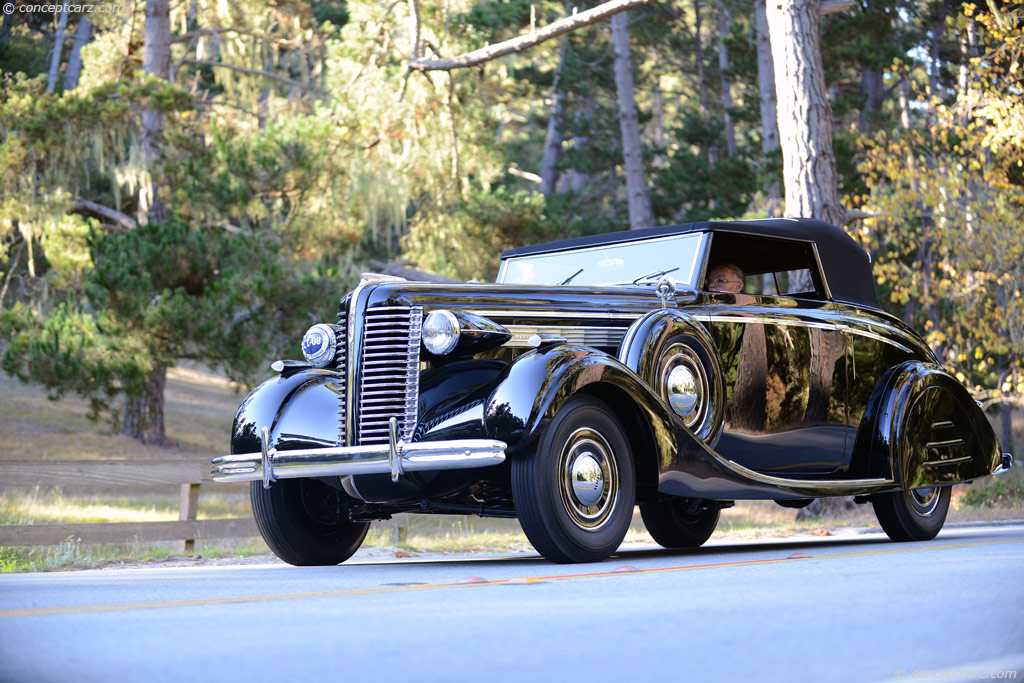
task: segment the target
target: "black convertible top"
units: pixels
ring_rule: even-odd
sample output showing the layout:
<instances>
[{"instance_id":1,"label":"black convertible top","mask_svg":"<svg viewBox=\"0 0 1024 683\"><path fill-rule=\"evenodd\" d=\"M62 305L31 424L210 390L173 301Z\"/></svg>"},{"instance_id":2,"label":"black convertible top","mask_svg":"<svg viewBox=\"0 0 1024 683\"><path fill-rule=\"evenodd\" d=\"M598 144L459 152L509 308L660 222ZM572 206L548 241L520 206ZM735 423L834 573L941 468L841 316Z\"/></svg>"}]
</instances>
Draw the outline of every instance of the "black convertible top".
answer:
<instances>
[{"instance_id":1,"label":"black convertible top","mask_svg":"<svg viewBox=\"0 0 1024 683\"><path fill-rule=\"evenodd\" d=\"M881 308L874 285L869 255L846 232L835 226L815 219L801 218L773 218L741 221L706 221L615 232L569 239L510 249L503 252L501 259L577 248L597 246L693 232L725 232L791 239L812 242L816 245L823 272L834 300L877 308Z\"/></svg>"}]
</instances>

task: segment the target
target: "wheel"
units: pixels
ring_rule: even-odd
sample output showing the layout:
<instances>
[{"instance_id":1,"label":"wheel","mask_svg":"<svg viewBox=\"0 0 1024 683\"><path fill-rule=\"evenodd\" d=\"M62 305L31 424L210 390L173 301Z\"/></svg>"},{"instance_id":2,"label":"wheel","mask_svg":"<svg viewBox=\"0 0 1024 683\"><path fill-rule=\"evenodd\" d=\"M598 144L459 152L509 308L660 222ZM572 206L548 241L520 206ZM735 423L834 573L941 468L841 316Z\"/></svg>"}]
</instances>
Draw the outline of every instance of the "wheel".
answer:
<instances>
[{"instance_id":1,"label":"wheel","mask_svg":"<svg viewBox=\"0 0 1024 683\"><path fill-rule=\"evenodd\" d=\"M275 555L287 563L298 566L336 565L351 557L361 545L369 528L369 522L353 522L346 519L343 509L344 493L316 479L288 479L274 482L268 490L258 481L251 482L250 494L255 520L262 536Z\"/></svg>"},{"instance_id":2,"label":"wheel","mask_svg":"<svg viewBox=\"0 0 1024 683\"><path fill-rule=\"evenodd\" d=\"M524 531L534 548L550 561L561 563L596 562L607 558L620 546L631 520L635 496L633 463L628 443L619 421L605 404L593 398L581 396L572 399L561 408L544 431L534 452L512 460L511 468L513 497L518 518Z\"/></svg>"},{"instance_id":3,"label":"wheel","mask_svg":"<svg viewBox=\"0 0 1024 683\"><path fill-rule=\"evenodd\" d=\"M933 539L942 527L947 514L951 495L950 486L921 488L884 494L878 494L872 497L872 502L876 516L882 528L893 541L920 541Z\"/></svg>"},{"instance_id":4,"label":"wheel","mask_svg":"<svg viewBox=\"0 0 1024 683\"><path fill-rule=\"evenodd\" d=\"M695 548L704 544L716 528L720 512L719 508L708 508L700 499L678 498L665 498L640 505L640 512L645 525L653 538L660 545L667 548Z\"/></svg>"}]
</instances>

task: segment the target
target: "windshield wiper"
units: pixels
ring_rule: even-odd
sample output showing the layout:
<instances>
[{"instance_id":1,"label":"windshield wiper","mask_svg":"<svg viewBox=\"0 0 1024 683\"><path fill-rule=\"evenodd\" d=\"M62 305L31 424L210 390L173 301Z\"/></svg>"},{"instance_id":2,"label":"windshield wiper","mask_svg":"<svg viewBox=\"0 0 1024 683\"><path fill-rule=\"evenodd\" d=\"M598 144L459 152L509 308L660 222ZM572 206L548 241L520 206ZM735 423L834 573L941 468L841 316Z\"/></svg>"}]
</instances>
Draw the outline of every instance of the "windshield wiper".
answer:
<instances>
[{"instance_id":1,"label":"windshield wiper","mask_svg":"<svg viewBox=\"0 0 1024 683\"><path fill-rule=\"evenodd\" d=\"M632 281L632 284L636 285L643 280L660 277L662 276L679 270L679 266L674 268L660 271L654 271L645 275L639 277Z\"/></svg>"},{"instance_id":2,"label":"windshield wiper","mask_svg":"<svg viewBox=\"0 0 1024 683\"><path fill-rule=\"evenodd\" d=\"M585 270L581 268L568 277L561 281L554 286L559 286L567 284L577 276Z\"/></svg>"}]
</instances>

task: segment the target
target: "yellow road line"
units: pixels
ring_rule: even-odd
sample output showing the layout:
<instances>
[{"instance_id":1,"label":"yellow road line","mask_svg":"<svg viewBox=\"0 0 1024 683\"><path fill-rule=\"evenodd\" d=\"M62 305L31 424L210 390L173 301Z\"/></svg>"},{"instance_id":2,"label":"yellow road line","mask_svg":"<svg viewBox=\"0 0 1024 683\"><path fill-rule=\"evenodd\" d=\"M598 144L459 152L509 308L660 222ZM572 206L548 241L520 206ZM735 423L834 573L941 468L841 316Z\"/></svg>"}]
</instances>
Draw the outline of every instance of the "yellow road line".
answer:
<instances>
[{"instance_id":1,"label":"yellow road line","mask_svg":"<svg viewBox=\"0 0 1024 683\"><path fill-rule=\"evenodd\" d=\"M265 594L185 599L22 608L0 610L0 619L39 616L79 614L114 611L219 605L383 594L433 590L516 584L528 584L553 581L659 573L782 563L797 560L819 560L961 548L1024 543L1024 539L1006 540L893 548L802 557L790 557L652 568L623 571L613 571L500 579L475 583L454 582L315 591L278 594Z\"/></svg>"}]
</instances>

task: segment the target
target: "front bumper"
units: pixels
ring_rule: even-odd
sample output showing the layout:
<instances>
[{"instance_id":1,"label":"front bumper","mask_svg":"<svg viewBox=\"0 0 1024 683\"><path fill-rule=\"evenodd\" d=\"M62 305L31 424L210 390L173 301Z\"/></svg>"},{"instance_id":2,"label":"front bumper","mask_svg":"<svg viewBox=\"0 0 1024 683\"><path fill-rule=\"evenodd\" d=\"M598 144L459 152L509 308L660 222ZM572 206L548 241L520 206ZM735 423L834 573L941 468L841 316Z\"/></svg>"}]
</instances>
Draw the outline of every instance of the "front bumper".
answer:
<instances>
[{"instance_id":1,"label":"front bumper","mask_svg":"<svg viewBox=\"0 0 1024 683\"><path fill-rule=\"evenodd\" d=\"M405 472L463 469L497 465L504 461L506 444L501 441L481 439L404 443L393 438L389 444L279 451L267 448L268 436L264 428L261 452L224 455L213 459L211 466L212 479L222 482L249 481L263 481L266 487L278 479L390 473L395 482Z\"/></svg>"}]
</instances>

